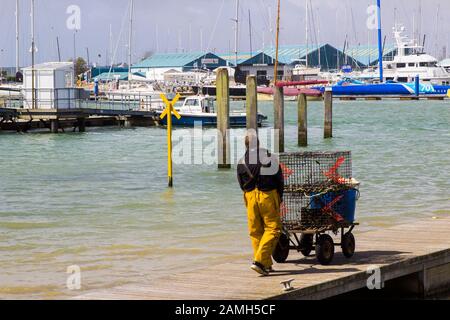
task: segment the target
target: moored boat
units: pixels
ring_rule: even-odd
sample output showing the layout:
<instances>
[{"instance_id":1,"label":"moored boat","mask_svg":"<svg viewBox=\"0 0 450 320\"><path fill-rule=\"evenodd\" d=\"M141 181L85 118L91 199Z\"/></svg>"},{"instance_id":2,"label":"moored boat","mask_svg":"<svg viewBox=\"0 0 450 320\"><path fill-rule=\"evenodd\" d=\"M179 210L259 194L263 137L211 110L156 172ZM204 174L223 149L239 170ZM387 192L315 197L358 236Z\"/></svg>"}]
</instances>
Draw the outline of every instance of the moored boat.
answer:
<instances>
[{"instance_id":1,"label":"moored boat","mask_svg":"<svg viewBox=\"0 0 450 320\"><path fill-rule=\"evenodd\" d=\"M331 87L334 96L409 96L413 95L420 96L424 95L427 96L436 96L445 97L450 91L450 86L446 85L436 85L426 82L420 82L418 77L414 83L400 83L392 81L385 83L368 84L350 79L346 79ZM314 89L324 92L326 88L324 87Z\"/></svg>"},{"instance_id":2,"label":"moored boat","mask_svg":"<svg viewBox=\"0 0 450 320\"><path fill-rule=\"evenodd\" d=\"M216 96L216 90L217 90L215 85L205 85L201 86L194 86L192 87L195 94L200 94L205 95ZM230 97L239 98L237 97L245 98L246 96L246 86L244 85L237 84L233 85L230 85L229 90Z\"/></svg>"},{"instance_id":3,"label":"moored boat","mask_svg":"<svg viewBox=\"0 0 450 320\"><path fill-rule=\"evenodd\" d=\"M401 83L412 83L417 76L424 82L440 86L450 85L450 73L440 64L436 58L426 53L424 46L419 44L415 39L410 40L407 36L404 35L405 27L400 24L396 24L393 30L397 46L397 53L392 61L383 61L383 82L393 81ZM377 79L379 74L379 69L369 69L361 74L361 79Z\"/></svg>"},{"instance_id":4,"label":"moored boat","mask_svg":"<svg viewBox=\"0 0 450 320\"><path fill-rule=\"evenodd\" d=\"M181 107L175 107L175 110L180 114L181 118L179 119L172 115L172 125L177 126L192 127L195 125L201 125L205 127L217 126L217 115L214 104L214 98L207 96L194 96L186 98L186 99ZM246 127L247 123L246 111L230 111L230 127ZM258 112L257 120L258 126L262 126L264 121L268 119L266 116ZM167 125L167 120L165 118L159 121L163 125ZM163 113L163 109L155 111L159 117Z\"/></svg>"}]
</instances>

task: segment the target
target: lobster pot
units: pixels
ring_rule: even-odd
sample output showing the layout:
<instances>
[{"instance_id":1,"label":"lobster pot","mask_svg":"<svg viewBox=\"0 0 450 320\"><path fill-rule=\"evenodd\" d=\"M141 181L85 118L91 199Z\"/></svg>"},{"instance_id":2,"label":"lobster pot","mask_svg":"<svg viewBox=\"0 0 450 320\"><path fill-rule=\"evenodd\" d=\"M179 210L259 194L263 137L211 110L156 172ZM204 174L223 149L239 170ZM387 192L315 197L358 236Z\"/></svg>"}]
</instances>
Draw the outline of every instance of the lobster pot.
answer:
<instances>
[{"instance_id":1,"label":"lobster pot","mask_svg":"<svg viewBox=\"0 0 450 320\"><path fill-rule=\"evenodd\" d=\"M350 150L344 152L315 152L293 153L288 153L280 154L280 161L283 167L285 181L286 191L295 191L295 187L304 188L305 186L312 187L316 186L319 187L330 182L334 178L352 179L352 162Z\"/></svg>"},{"instance_id":2,"label":"lobster pot","mask_svg":"<svg viewBox=\"0 0 450 320\"><path fill-rule=\"evenodd\" d=\"M329 225L333 221L330 221L330 215L325 214L323 209L329 206L344 217L349 222L353 222L354 218L354 207L346 205L348 201L348 195L353 195L353 191L348 191L354 188L349 184L352 180L352 165L351 152L306 152L302 153L285 153L280 155L280 162L282 166L285 182L284 202L281 212L283 224L289 230L298 230ZM333 201L339 196L339 201ZM341 193L346 197L340 197Z\"/></svg>"},{"instance_id":3,"label":"lobster pot","mask_svg":"<svg viewBox=\"0 0 450 320\"><path fill-rule=\"evenodd\" d=\"M301 225L301 219L303 211L308 208L310 200L308 196L307 198L304 194L298 193L285 193L283 197L283 202L281 210L281 214L283 225L289 230L300 229Z\"/></svg>"}]
</instances>

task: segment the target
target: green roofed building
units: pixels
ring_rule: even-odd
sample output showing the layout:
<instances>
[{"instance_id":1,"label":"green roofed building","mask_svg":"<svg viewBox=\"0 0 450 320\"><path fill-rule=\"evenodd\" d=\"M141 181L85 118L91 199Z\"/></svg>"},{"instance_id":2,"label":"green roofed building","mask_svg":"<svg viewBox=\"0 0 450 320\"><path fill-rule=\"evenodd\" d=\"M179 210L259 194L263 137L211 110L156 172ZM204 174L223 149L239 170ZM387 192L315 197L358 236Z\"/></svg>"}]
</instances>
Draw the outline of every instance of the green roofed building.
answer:
<instances>
[{"instance_id":1,"label":"green roofed building","mask_svg":"<svg viewBox=\"0 0 450 320\"><path fill-rule=\"evenodd\" d=\"M349 61L356 63L353 58L344 54L343 52L328 44L322 44L318 45L288 45L280 46L278 59L280 67L278 73L278 78L289 78L294 67L299 64L305 64L308 58L308 67L319 67L324 71L338 69L343 65L345 61ZM257 75L259 79L274 79L274 67L276 56L276 49L273 47L258 52L250 58L239 63L239 67L242 72L248 75Z\"/></svg>"},{"instance_id":2,"label":"green roofed building","mask_svg":"<svg viewBox=\"0 0 450 320\"><path fill-rule=\"evenodd\" d=\"M227 66L227 61L215 54L211 53L171 53L169 54L157 54L134 65L131 68L133 73L137 72L145 74L148 80L160 81L164 80L164 73L186 72L198 69L204 69L213 70L219 67Z\"/></svg>"},{"instance_id":3,"label":"green roofed building","mask_svg":"<svg viewBox=\"0 0 450 320\"><path fill-rule=\"evenodd\" d=\"M115 67L105 66L95 66L90 69L91 74L90 75L91 78L95 78L104 73L111 73L109 72L118 73L128 73L128 68L124 67L119 67L113 66Z\"/></svg>"},{"instance_id":4,"label":"green roofed building","mask_svg":"<svg viewBox=\"0 0 450 320\"><path fill-rule=\"evenodd\" d=\"M191 53L172 53L166 54L158 53L132 66L132 72L145 75L147 80L156 81L163 81L166 75L192 71L197 69L212 70L221 67L229 66L234 67L237 59L237 64L244 79L246 75L256 75L260 79L272 80L274 76L274 67L276 56L275 47L268 47L263 50L259 50L252 53L248 52L239 52L237 58L234 53L224 53L220 54L195 52ZM378 64L378 46L355 46L347 48L344 51L329 44L312 45L282 45L279 49L279 78L290 78L296 65L303 64L308 60L308 66L314 68L320 67L321 71L330 71L339 70L345 65L350 65L354 69L362 69ZM386 45L384 49L384 60L392 60L397 51L394 45Z\"/></svg>"},{"instance_id":5,"label":"green roofed building","mask_svg":"<svg viewBox=\"0 0 450 320\"><path fill-rule=\"evenodd\" d=\"M351 46L346 49L346 54L352 58L356 64L352 64L353 67L360 68L365 68L369 66L377 66L379 61L378 56L379 55L378 50L378 46L359 45L361 46ZM389 44L384 46L383 61L392 61L397 52L395 45Z\"/></svg>"},{"instance_id":6,"label":"green roofed building","mask_svg":"<svg viewBox=\"0 0 450 320\"><path fill-rule=\"evenodd\" d=\"M95 77L94 79L96 79L99 81L105 82L114 81L128 81L129 79L129 73L127 72L105 72ZM144 74L138 72L134 72L132 75L132 79L130 80L144 80L146 79Z\"/></svg>"},{"instance_id":7,"label":"green roofed building","mask_svg":"<svg viewBox=\"0 0 450 320\"><path fill-rule=\"evenodd\" d=\"M123 81L127 81L129 76L128 72L114 72L108 73L110 72L104 72L106 73L102 73L95 77L95 79L96 79L103 82L107 82L116 80Z\"/></svg>"},{"instance_id":8,"label":"green roofed building","mask_svg":"<svg viewBox=\"0 0 450 320\"><path fill-rule=\"evenodd\" d=\"M259 52L260 51L256 51L252 53L248 52L239 52L237 56L237 64L239 65L245 61L252 58L255 54ZM234 67L236 63L236 57L235 53L222 53L217 55L228 62L229 66Z\"/></svg>"}]
</instances>

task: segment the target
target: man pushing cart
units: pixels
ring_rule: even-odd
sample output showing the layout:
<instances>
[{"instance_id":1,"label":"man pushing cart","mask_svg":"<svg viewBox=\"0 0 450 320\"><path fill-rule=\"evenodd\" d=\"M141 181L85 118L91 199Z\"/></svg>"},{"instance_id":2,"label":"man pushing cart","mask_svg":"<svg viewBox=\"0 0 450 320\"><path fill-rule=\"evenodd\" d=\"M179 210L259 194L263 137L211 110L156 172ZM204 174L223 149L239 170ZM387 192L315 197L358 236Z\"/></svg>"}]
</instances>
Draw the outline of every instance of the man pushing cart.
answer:
<instances>
[{"instance_id":1,"label":"man pushing cart","mask_svg":"<svg viewBox=\"0 0 450 320\"><path fill-rule=\"evenodd\" d=\"M292 249L308 256L314 251L319 262L324 265L330 264L334 258L335 246L341 246L344 256L350 258L354 255L356 246L354 234L356 201L359 197L359 184L352 176L352 167L351 152L319 152L287 153L281 154L279 160L264 149L260 148L257 136L249 135L246 139L247 153L238 165L238 180L243 191L248 214L249 231L254 251L254 262L251 268L260 274L266 276L272 271L272 258L279 263L285 263ZM339 243L335 243L331 235L341 235Z\"/></svg>"}]
</instances>

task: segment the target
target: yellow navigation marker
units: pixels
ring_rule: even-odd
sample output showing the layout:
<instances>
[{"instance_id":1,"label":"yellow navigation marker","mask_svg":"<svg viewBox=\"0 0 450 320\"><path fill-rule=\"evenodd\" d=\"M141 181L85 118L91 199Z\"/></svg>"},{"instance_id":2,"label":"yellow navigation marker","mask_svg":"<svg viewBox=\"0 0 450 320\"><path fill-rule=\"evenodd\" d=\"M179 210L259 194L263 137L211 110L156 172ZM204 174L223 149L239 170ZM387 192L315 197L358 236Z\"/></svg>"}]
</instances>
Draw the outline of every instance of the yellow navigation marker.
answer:
<instances>
[{"instance_id":1,"label":"yellow navigation marker","mask_svg":"<svg viewBox=\"0 0 450 320\"><path fill-rule=\"evenodd\" d=\"M172 114L174 114L177 119L180 119L181 117L178 112L174 109L174 105L177 103L180 98L180 96L178 93L172 101L169 101L165 95L161 94L160 96L166 106L166 108L162 114L161 114L160 118L163 119L167 116L167 121L168 141L167 139L168 147L168 174L169 188L173 187L173 179L172 158Z\"/></svg>"},{"instance_id":2,"label":"yellow navigation marker","mask_svg":"<svg viewBox=\"0 0 450 320\"><path fill-rule=\"evenodd\" d=\"M450 99L450 88L447 92L447 95Z\"/></svg>"}]
</instances>

